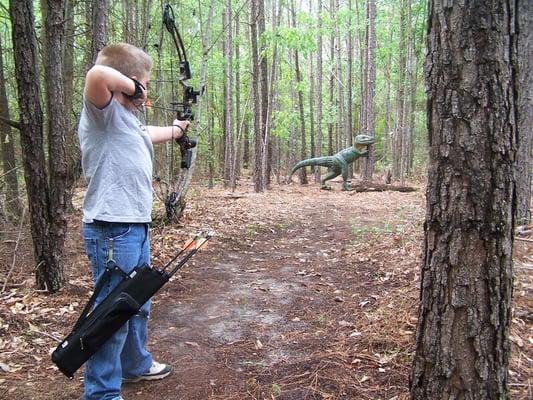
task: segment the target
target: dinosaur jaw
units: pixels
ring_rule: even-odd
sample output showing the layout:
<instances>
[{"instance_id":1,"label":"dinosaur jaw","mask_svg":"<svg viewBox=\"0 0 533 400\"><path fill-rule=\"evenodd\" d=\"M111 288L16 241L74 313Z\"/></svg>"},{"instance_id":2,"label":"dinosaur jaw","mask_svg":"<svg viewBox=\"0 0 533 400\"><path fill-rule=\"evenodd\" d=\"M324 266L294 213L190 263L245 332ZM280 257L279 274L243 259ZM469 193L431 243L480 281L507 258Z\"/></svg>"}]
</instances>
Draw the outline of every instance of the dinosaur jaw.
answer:
<instances>
[{"instance_id":1,"label":"dinosaur jaw","mask_svg":"<svg viewBox=\"0 0 533 400\"><path fill-rule=\"evenodd\" d=\"M356 144L355 147L356 150L360 153L364 154L368 152L370 144L366 145L367 144Z\"/></svg>"}]
</instances>

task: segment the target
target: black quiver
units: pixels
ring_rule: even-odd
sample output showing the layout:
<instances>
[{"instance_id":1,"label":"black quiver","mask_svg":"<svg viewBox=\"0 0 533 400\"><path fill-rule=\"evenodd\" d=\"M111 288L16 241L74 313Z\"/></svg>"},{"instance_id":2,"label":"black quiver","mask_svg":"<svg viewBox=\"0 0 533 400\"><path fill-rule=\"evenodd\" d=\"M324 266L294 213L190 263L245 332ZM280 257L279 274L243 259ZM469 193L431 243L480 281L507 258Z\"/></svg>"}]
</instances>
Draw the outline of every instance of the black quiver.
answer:
<instances>
[{"instance_id":1,"label":"black quiver","mask_svg":"<svg viewBox=\"0 0 533 400\"><path fill-rule=\"evenodd\" d=\"M63 340L52 354L52 360L57 366L60 371L71 379L74 374L89 358L149 300L198 250L214 234L210 233L200 234L182 250L176 255L160 270L144 265L137 267L129 274L125 274L123 279L108 296L91 311L97 296L104 284L118 267L107 268L102 276L95 285L94 293L84 308L71 333ZM185 252L186 253L173 269L166 273L167 269Z\"/></svg>"}]
</instances>

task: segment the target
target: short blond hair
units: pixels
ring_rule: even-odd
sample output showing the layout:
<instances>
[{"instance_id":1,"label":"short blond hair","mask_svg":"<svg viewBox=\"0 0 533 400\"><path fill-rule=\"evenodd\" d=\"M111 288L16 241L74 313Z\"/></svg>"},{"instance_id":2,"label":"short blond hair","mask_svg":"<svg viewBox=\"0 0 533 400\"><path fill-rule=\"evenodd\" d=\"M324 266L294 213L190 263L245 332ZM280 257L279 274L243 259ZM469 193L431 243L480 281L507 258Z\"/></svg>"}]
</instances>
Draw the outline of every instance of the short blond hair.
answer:
<instances>
[{"instance_id":1,"label":"short blond hair","mask_svg":"<svg viewBox=\"0 0 533 400\"><path fill-rule=\"evenodd\" d=\"M137 47L127 43L114 43L106 46L99 52L95 62L96 65L102 65L112 67L128 77L135 76L139 79L143 78L150 73L152 66L152 58L144 51Z\"/></svg>"}]
</instances>

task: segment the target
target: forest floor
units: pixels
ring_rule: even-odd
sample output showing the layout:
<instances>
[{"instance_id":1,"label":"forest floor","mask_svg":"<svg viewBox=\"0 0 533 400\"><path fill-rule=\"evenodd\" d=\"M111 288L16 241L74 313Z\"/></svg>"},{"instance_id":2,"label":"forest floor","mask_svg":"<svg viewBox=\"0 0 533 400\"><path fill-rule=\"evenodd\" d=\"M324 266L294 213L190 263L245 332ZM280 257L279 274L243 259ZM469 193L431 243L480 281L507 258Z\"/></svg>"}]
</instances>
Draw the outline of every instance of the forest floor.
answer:
<instances>
[{"instance_id":1,"label":"forest floor","mask_svg":"<svg viewBox=\"0 0 533 400\"><path fill-rule=\"evenodd\" d=\"M174 374L161 381L124 385L123 397L127 400L173 399L188 400L260 400L369 399L406 400L417 315L425 200L423 187L412 193L388 192L340 192L340 182L333 182L333 191L320 191L317 185L277 186L265 193L255 194L249 181L244 181L234 194L220 188L211 189L192 187L181 227L154 227L152 237L154 266L163 265L175 248L198 231L209 227L217 235L153 300L149 347L156 359L174 365ZM89 295L90 287L89 269L80 238L79 210L70 217L66 287L53 296L34 290L28 232L23 232L11 278L5 291L0 294L0 399L79 399L82 391L81 370L72 381L64 377L51 362L49 354L69 331ZM533 399L533 237L515 241L515 281L512 332L512 358L510 376L512 399ZM0 291L11 264L19 228L4 229L0 268Z\"/></svg>"}]
</instances>

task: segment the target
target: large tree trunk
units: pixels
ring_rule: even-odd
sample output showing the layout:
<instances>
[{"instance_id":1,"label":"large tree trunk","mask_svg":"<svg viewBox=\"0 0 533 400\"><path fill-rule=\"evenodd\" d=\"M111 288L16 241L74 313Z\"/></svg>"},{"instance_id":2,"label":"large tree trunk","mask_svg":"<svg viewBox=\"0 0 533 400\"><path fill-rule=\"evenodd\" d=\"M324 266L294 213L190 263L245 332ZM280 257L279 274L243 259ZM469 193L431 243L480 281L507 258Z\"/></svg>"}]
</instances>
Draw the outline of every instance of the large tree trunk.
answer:
<instances>
[{"instance_id":1,"label":"large tree trunk","mask_svg":"<svg viewBox=\"0 0 533 400\"><path fill-rule=\"evenodd\" d=\"M2 153L2 166L5 183L5 205L4 209L8 217L20 217L22 209L19 197L19 193L17 175L17 170L15 156L15 149L12 128L9 124L0 120L0 137ZM9 104L6 89L6 85L4 73L3 47L0 39L0 117L7 121L10 120Z\"/></svg>"},{"instance_id":2,"label":"large tree trunk","mask_svg":"<svg viewBox=\"0 0 533 400\"><path fill-rule=\"evenodd\" d=\"M426 86L428 90L428 121L430 156L428 178L423 267L421 281L421 300L411 381L411 399L508 399L509 328L511 316L513 231L516 205L515 168L517 137L516 71L513 64L516 56L513 45L517 13L521 12L520 2L474 0L467 3L447 3L431 0L429 4L428 47L426 62Z\"/></svg>"},{"instance_id":3,"label":"large tree trunk","mask_svg":"<svg viewBox=\"0 0 533 400\"><path fill-rule=\"evenodd\" d=\"M52 292L59 290L63 283L63 269L60 261L63 249L63 238L55 235L64 235L64 217L56 206L61 200L61 187L54 188L54 192L49 190L46 172L44 148L43 115L40 101L37 47L33 11L33 0L10 0L10 15L13 27L12 32L19 106L21 118L20 127L22 154L30 215L31 228L36 266L36 279L37 287ZM64 21L60 4L59 9L51 9L45 25L54 21L62 28ZM58 170L54 169L55 178L59 177L64 166L60 165ZM52 218L57 216L61 219L56 226L51 226L54 222ZM60 58L54 61L60 65ZM58 139L51 137L52 142ZM54 158L53 152L49 157Z\"/></svg>"}]
</instances>

